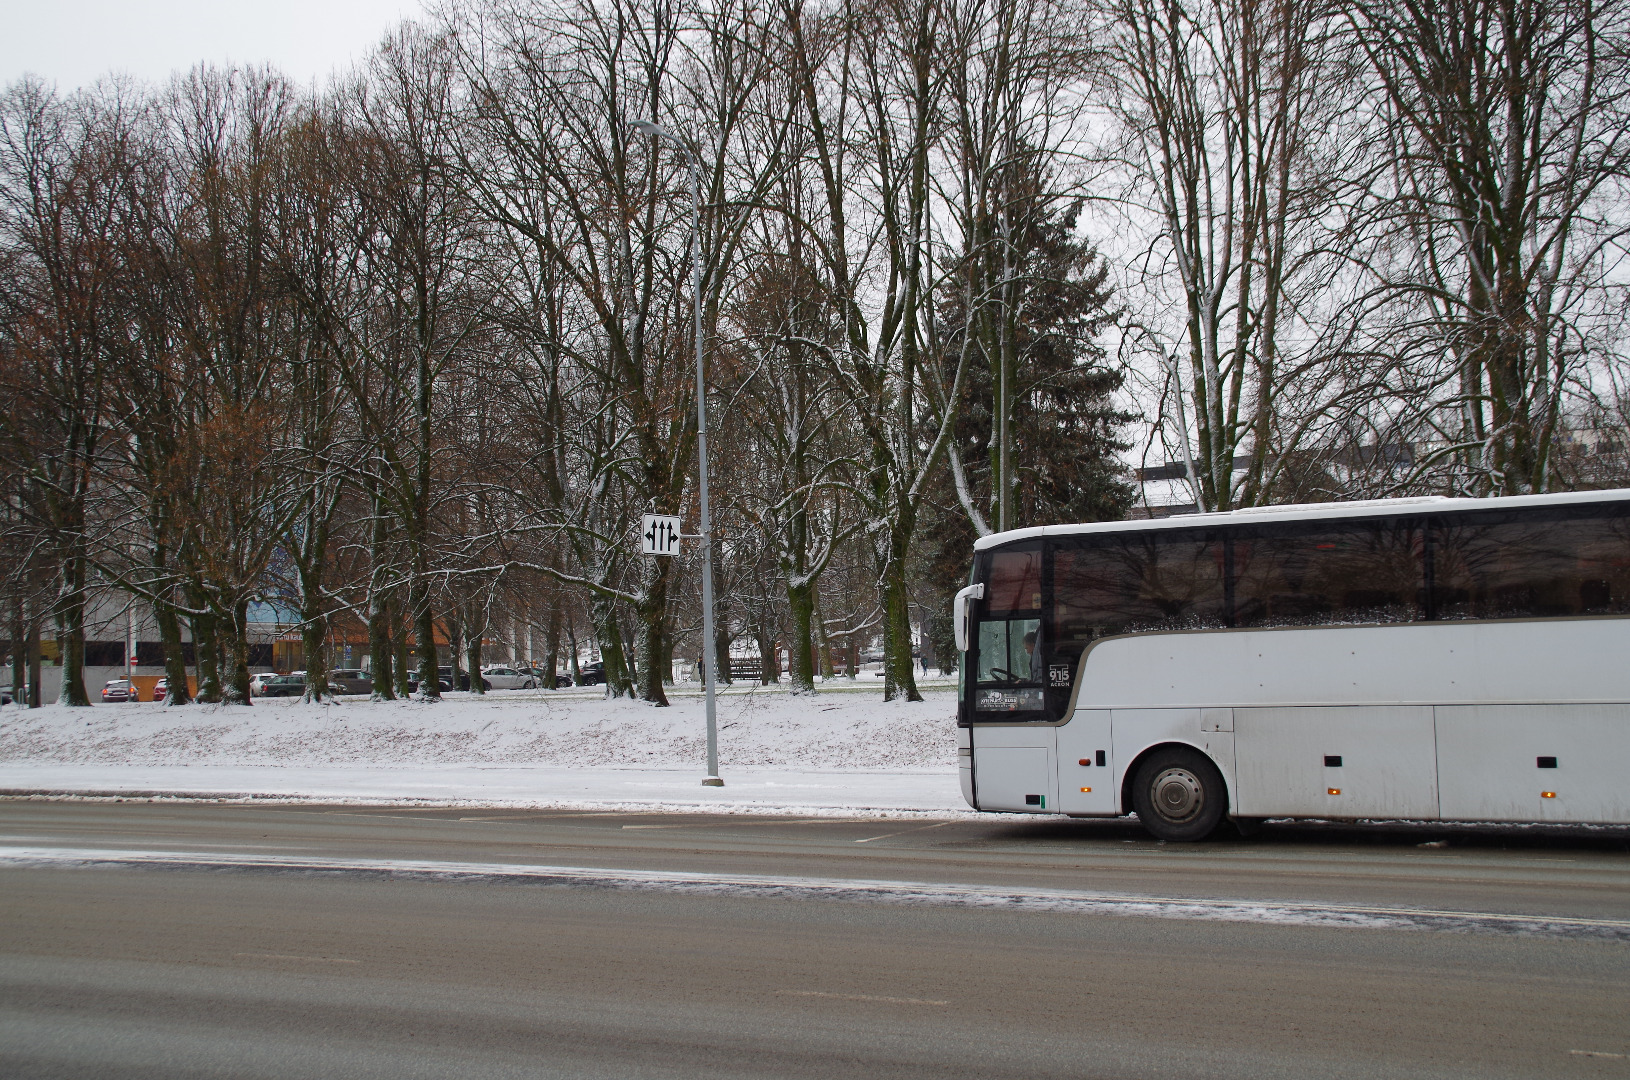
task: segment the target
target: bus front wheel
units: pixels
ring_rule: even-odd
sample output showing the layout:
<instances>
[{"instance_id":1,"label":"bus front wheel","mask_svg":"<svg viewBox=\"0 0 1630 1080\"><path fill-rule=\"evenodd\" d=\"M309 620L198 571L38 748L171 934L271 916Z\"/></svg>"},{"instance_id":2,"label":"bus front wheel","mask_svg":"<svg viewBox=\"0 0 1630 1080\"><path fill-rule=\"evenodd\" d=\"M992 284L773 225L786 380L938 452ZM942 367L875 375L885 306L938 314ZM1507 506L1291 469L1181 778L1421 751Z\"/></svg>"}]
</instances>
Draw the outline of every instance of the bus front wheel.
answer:
<instances>
[{"instance_id":1,"label":"bus front wheel","mask_svg":"<svg viewBox=\"0 0 1630 1080\"><path fill-rule=\"evenodd\" d=\"M1133 786L1133 805L1143 826L1158 839L1169 841L1196 841L1204 839L1216 830L1227 809L1227 800L1222 776L1209 759L1195 750L1174 747L1154 752L1140 765Z\"/></svg>"}]
</instances>

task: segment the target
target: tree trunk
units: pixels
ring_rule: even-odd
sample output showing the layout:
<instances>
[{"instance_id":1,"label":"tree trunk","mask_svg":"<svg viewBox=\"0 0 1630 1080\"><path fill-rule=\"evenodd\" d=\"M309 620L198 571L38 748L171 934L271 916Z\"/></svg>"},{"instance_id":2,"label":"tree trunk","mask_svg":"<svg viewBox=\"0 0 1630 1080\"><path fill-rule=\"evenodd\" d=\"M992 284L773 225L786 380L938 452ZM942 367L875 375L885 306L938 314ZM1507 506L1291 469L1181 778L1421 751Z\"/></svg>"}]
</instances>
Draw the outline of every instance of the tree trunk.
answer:
<instances>
[{"instance_id":1,"label":"tree trunk","mask_svg":"<svg viewBox=\"0 0 1630 1080\"><path fill-rule=\"evenodd\" d=\"M437 647L434 640L434 616L427 603L419 607L415 632L419 674L419 696L426 701L440 701L440 695Z\"/></svg>"},{"instance_id":2,"label":"tree trunk","mask_svg":"<svg viewBox=\"0 0 1630 1080\"><path fill-rule=\"evenodd\" d=\"M638 657L638 697L655 705L665 707L669 705L663 685L663 635L667 602L665 573L648 582L643 601L638 607L639 625L637 641Z\"/></svg>"},{"instance_id":3,"label":"tree trunk","mask_svg":"<svg viewBox=\"0 0 1630 1080\"><path fill-rule=\"evenodd\" d=\"M835 675L832 644L825 627L824 617L817 601L812 612L812 631L817 642L817 654L820 674L823 680L831 680Z\"/></svg>"},{"instance_id":4,"label":"tree trunk","mask_svg":"<svg viewBox=\"0 0 1630 1080\"><path fill-rule=\"evenodd\" d=\"M454 691L460 690L465 682L463 651L465 636L463 623L457 614L449 614L445 620L448 640L451 671L451 686Z\"/></svg>"},{"instance_id":5,"label":"tree trunk","mask_svg":"<svg viewBox=\"0 0 1630 1080\"><path fill-rule=\"evenodd\" d=\"M409 640L412 635L412 626L398 599L399 593L393 589L387 600L387 615L392 631L391 645L394 661L392 673L396 698L406 699L411 696L409 676L412 668Z\"/></svg>"},{"instance_id":6,"label":"tree trunk","mask_svg":"<svg viewBox=\"0 0 1630 1080\"><path fill-rule=\"evenodd\" d=\"M218 663L217 617L211 612L191 616L193 642L198 681L196 700L202 703L221 703L222 693ZM198 606L198 601L194 599L194 606Z\"/></svg>"},{"instance_id":7,"label":"tree trunk","mask_svg":"<svg viewBox=\"0 0 1630 1080\"><path fill-rule=\"evenodd\" d=\"M792 626L789 642L790 680L792 694L814 693L815 659L813 626L815 606L815 590L813 584L806 582L788 584L787 594Z\"/></svg>"},{"instance_id":8,"label":"tree trunk","mask_svg":"<svg viewBox=\"0 0 1630 1080\"><path fill-rule=\"evenodd\" d=\"M606 694L611 697L635 697L635 690L615 609L615 600L596 596L591 605L606 678Z\"/></svg>"},{"instance_id":9,"label":"tree trunk","mask_svg":"<svg viewBox=\"0 0 1630 1080\"><path fill-rule=\"evenodd\" d=\"M26 672L28 652L28 635L24 618L24 601L19 597L14 601L11 639L12 671L12 694L14 704L21 706L27 701L26 690Z\"/></svg>"},{"instance_id":10,"label":"tree trunk","mask_svg":"<svg viewBox=\"0 0 1630 1080\"><path fill-rule=\"evenodd\" d=\"M761 623L757 630L756 637L760 653L760 685L775 685L779 683L779 662L776 637L772 628L766 623Z\"/></svg>"},{"instance_id":11,"label":"tree trunk","mask_svg":"<svg viewBox=\"0 0 1630 1080\"><path fill-rule=\"evenodd\" d=\"M368 622L370 673L372 688L371 701L395 700L393 685L394 658L390 630L390 622L387 598L383 590L370 589Z\"/></svg>"},{"instance_id":12,"label":"tree trunk","mask_svg":"<svg viewBox=\"0 0 1630 1080\"><path fill-rule=\"evenodd\" d=\"M553 604L551 609L545 637L546 644L543 668L545 681L543 689L554 689L557 681L558 657L561 641L561 618L558 604Z\"/></svg>"},{"instance_id":13,"label":"tree trunk","mask_svg":"<svg viewBox=\"0 0 1630 1080\"><path fill-rule=\"evenodd\" d=\"M301 629L302 644L305 655L307 676L303 700L310 702L320 702L328 695L326 643L327 619L323 614L307 611Z\"/></svg>"},{"instance_id":14,"label":"tree trunk","mask_svg":"<svg viewBox=\"0 0 1630 1080\"><path fill-rule=\"evenodd\" d=\"M224 643L229 651L226 656L227 666L226 678L223 688L223 700L229 704L250 705L248 658L248 600L240 600L234 604L230 619L230 636ZM307 657L308 673L310 669L311 658Z\"/></svg>"},{"instance_id":15,"label":"tree trunk","mask_svg":"<svg viewBox=\"0 0 1630 1080\"><path fill-rule=\"evenodd\" d=\"M62 669L62 686L58 700L59 704L75 707L87 707L91 704L83 679L84 657L85 561L77 555L64 560L62 586L56 606L55 615L58 630L59 656Z\"/></svg>"},{"instance_id":16,"label":"tree trunk","mask_svg":"<svg viewBox=\"0 0 1630 1080\"><path fill-rule=\"evenodd\" d=\"M575 625L568 622L566 629L569 647L568 658L568 672L574 686L581 685L581 675L579 663L579 646L575 634Z\"/></svg>"},{"instance_id":17,"label":"tree trunk","mask_svg":"<svg viewBox=\"0 0 1630 1080\"><path fill-rule=\"evenodd\" d=\"M414 572L409 584L408 604L414 625L419 672L419 696L421 700L440 701L437 647L434 640L435 620L430 604L426 556L421 543L414 554Z\"/></svg>"},{"instance_id":18,"label":"tree trunk","mask_svg":"<svg viewBox=\"0 0 1630 1080\"><path fill-rule=\"evenodd\" d=\"M473 629L466 625L465 653L470 682L470 691L475 694L485 694L481 671L482 667L482 648L484 633L479 629Z\"/></svg>"},{"instance_id":19,"label":"tree trunk","mask_svg":"<svg viewBox=\"0 0 1630 1080\"><path fill-rule=\"evenodd\" d=\"M727 630L722 625L716 626L714 655L716 665L715 684L728 685L732 683L732 677L730 655L732 639Z\"/></svg>"},{"instance_id":20,"label":"tree trunk","mask_svg":"<svg viewBox=\"0 0 1630 1080\"><path fill-rule=\"evenodd\" d=\"M31 709L40 708L42 703L41 647L38 618L30 618L27 630L27 647L29 674L28 679L28 702Z\"/></svg>"},{"instance_id":21,"label":"tree trunk","mask_svg":"<svg viewBox=\"0 0 1630 1080\"><path fill-rule=\"evenodd\" d=\"M368 621L371 688L371 701L393 700L397 697L392 678L399 669L393 647L391 629L390 590L385 589L383 579L390 569L387 554L388 533L384 503L380 496L378 480L370 475L364 483L369 499L371 519L369 534L369 552L371 571L368 587Z\"/></svg>"},{"instance_id":22,"label":"tree trunk","mask_svg":"<svg viewBox=\"0 0 1630 1080\"><path fill-rule=\"evenodd\" d=\"M166 695L164 704L168 706L189 704L192 698L188 684L185 657L185 648L181 636L180 617L173 604L167 600L161 599L154 602L154 612L164 649L164 663L166 675Z\"/></svg>"},{"instance_id":23,"label":"tree trunk","mask_svg":"<svg viewBox=\"0 0 1630 1080\"><path fill-rule=\"evenodd\" d=\"M906 582L907 555L914 526L914 508L906 506L898 508L897 519L891 524L887 556L883 569L884 631L884 698L891 701L900 698L910 701L923 700L915 684L909 612L909 597Z\"/></svg>"}]
</instances>

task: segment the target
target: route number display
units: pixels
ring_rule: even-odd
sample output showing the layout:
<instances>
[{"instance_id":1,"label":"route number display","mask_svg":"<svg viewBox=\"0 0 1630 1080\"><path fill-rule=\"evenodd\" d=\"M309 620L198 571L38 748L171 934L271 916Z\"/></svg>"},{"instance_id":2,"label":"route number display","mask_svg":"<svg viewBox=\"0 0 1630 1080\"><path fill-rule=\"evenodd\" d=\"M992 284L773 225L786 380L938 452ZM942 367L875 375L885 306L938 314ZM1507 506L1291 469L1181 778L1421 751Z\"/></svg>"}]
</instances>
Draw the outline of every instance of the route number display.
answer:
<instances>
[{"instance_id":1,"label":"route number display","mask_svg":"<svg viewBox=\"0 0 1630 1080\"><path fill-rule=\"evenodd\" d=\"M680 517L648 514L643 516L641 529L642 547L643 554L661 556L672 556L678 552L681 536Z\"/></svg>"}]
</instances>

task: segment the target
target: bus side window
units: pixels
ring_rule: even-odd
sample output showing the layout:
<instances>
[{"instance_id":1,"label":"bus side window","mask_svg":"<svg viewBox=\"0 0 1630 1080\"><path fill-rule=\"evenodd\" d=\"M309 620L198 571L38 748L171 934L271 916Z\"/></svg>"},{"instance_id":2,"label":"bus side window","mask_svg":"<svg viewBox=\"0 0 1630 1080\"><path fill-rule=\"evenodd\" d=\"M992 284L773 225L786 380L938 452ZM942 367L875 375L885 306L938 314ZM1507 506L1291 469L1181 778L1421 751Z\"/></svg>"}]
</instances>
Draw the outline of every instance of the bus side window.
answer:
<instances>
[{"instance_id":1,"label":"bus side window","mask_svg":"<svg viewBox=\"0 0 1630 1080\"><path fill-rule=\"evenodd\" d=\"M1544 512L1514 511L1469 515L1433 525L1434 589L1438 619L1526 618L1630 613L1630 517L1604 507L1576 510L1561 508Z\"/></svg>"},{"instance_id":2,"label":"bus side window","mask_svg":"<svg viewBox=\"0 0 1630 1080\"><path fill-rule=\"evenodd\" d=\"M1056 648L1064 650L1066 642L1074 642L1074 653L1096 638L1131 632L1218 627L1224 625L1224 563L1221 537L1211 533L1178 532L1103 538L1094 543L1059 547L1055 550L1053 586Z\"/></svg>"},{"instance_id":3,"label":"bus side window","mask_svg":"<svg viewBox=\"0 0 1630 1080\"><path fill-rule=\"evenodd\" d=\"M1423 548L1419 524L1384 519L1308 526L1247 527L1236 532L1234 543L1235 626L1248 627L1412 622L1425 618Z\"/></svg>"}]
</instances>

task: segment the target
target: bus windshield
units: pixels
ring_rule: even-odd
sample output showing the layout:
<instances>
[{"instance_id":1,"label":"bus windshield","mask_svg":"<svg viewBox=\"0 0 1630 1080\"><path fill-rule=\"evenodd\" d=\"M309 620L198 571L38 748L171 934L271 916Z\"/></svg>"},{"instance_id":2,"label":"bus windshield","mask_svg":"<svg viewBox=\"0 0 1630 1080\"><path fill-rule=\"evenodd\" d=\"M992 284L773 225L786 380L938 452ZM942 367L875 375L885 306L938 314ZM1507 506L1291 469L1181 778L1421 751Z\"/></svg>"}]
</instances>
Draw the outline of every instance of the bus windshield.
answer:
<instances>
[{"instance_id":1,"label":"bus windshield","mask_svg":"<svg viewBox=\"0 0 1630 1080\"><path fill-rule=\"evenodd\" d=\"M978 640L977 707L980 712L1008 712L1040 709L1044 707L1042 678L1038 670L1040 655L1036 644L1040 626L1039 617L981 622Z\"/></svg>"},{"instance_id":2,"label":"bus windshield","mask_svg":"<svg viewBox=\"0 0 1630 1080\"><path fill-rule=\"evenodd\" d=\"M1041 644L1043 595L1042 550L1038 544L1029 548L1005 549L993 553L986 576L986 598L975 647L975 710L980 713L1002 714L1033 713L1045 708L1045 653Z\"/></svg>"}]
</instances>

